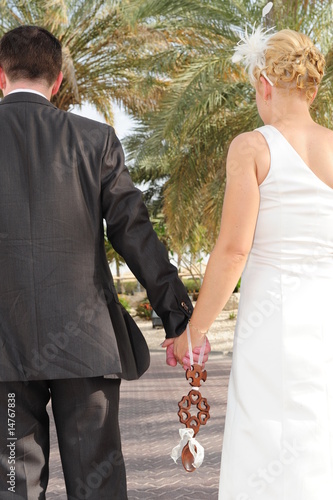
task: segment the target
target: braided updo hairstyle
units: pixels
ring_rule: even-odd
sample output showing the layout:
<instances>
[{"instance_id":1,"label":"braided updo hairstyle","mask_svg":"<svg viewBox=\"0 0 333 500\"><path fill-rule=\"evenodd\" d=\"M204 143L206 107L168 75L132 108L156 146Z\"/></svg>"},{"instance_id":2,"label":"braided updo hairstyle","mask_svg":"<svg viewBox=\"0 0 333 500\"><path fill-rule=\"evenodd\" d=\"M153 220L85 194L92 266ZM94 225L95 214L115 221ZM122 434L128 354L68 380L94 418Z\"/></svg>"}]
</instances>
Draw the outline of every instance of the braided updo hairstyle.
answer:
<instances>
[{"instance_id":1,"label":"braided updo hairstyle","mask_svg":"<svg viewBox=\"0 0 333 500\"><path fill-rule=\"evenodd\" d=\"M263 71L276 87L305 90L307 100L311 100L324 74L325 62L324 57L319 50L313 43L310 38L303 34L289 29L285 29L271 35L267 41L267 48L265 54L265 67L261 69L254 67L253 76L258 81Z\"/></svg>"}]
</instances>

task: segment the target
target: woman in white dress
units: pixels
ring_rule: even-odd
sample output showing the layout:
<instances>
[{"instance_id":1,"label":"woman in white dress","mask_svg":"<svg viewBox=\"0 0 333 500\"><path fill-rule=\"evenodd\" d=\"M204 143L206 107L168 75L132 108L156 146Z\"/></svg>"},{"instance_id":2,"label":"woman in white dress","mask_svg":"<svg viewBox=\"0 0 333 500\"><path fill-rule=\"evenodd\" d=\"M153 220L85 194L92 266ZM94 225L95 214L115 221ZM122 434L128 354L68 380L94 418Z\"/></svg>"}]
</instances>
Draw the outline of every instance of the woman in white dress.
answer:
<instances>
[{"instance_id":1,"label":"woman in white dress","mask_svg":"<svg viewBox=\"0 0 333 500\"><path fill-rule=\"evenodd\" d=\"M333 500L333 168L333 132L315 123L308 110L316 95L324 70L324 58L308 37L290 30L283 30L273 34L260 32L260 41L254 49L249 36L236 50L236 60L243 59L256 90L257 107L265 126L235 138L230 146L227 163L227 179L220 234L210 258L200 295L191 322L192 346L202 345L205 333L226 303L242 272L241 296L236 327L223 448L219 500ZM174 341L174 356L181 363L187 349L186 333Z\"/></svg>"}]
</instances>

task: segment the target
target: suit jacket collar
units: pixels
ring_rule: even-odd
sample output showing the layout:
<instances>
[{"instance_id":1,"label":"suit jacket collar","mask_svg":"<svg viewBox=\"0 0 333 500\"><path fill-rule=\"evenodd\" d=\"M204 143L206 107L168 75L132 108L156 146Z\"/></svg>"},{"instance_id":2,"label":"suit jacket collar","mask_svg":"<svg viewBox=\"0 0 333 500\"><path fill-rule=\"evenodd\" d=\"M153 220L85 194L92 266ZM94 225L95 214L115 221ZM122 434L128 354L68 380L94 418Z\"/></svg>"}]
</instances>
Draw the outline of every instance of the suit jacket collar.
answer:
<instances>
[{"instance_id":1,"label":"suit jacket collar","mask_svg":"<svg viewBox=\"0 0 333 500\"><path fill-rule=\"evenodd\" d=\"M16 93L10 94L5 97L1 100L0 105L4 105L9 104L22 102L23 103L27 103L27 102L45 105L46 106L50 106L54 108L54 109L58 109L52 103L45 98L36 94L28 92L18 92Z\"/></svg>"}]
</instances>

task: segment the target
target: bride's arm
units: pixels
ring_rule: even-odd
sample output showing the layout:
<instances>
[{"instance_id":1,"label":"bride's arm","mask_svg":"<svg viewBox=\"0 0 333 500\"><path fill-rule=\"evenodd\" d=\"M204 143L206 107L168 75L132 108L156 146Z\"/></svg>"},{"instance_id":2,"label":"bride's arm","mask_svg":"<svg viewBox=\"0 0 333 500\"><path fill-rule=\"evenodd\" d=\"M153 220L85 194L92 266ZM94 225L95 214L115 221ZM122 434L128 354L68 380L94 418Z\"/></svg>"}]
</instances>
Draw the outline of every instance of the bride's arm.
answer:
<instances>
[{"instance_id":1,"label":"bride's arm","mask_svg":"<svg viewBox=\"0 0 333 500\"><path fill-rule=\"evenodd\" d=\"M190 323L191 338L193 347L202 345L204 338L204 334L209 328L223 308L233 291L243 270L252 245L260 201L257 177L255 141L253 141L253 131L236 137L230 145L227 161L227 179L223 207L220 232L215 246L210 256L200 293ZM174 339L174 357L179 361L183 360L187 349L187 336L185 331L180 337Z\"/></svg>"}]
</instances>

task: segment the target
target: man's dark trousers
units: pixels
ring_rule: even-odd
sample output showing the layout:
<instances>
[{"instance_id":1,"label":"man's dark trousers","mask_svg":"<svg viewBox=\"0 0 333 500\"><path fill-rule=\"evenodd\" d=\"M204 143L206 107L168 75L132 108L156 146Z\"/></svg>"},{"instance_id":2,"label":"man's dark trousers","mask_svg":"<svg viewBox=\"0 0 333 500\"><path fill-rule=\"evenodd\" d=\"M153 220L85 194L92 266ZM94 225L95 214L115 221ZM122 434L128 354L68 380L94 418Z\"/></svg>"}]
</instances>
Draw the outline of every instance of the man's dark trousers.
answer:
<instances>
[{"instance_id":1,"label":"man's dark trousers","mask_svg":"<svg viewBox=\"0 0 333 500\"><path fill-rule=\"evenodd\" d=\"M9 412L4 410L5 406L0 405L0 444L1 448L0 489L0 498L16 500L44 500L48 479L49 439L49 419L46 406L52 395L52 407L56 428L68 499L73 500L127 500L125 469L121 446L118 418L120 379L95 378L24 382L10 382L0 383L0 401L8 401Z\"/></svg>"}]
</instances>

